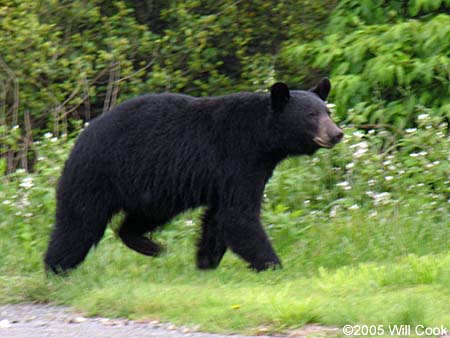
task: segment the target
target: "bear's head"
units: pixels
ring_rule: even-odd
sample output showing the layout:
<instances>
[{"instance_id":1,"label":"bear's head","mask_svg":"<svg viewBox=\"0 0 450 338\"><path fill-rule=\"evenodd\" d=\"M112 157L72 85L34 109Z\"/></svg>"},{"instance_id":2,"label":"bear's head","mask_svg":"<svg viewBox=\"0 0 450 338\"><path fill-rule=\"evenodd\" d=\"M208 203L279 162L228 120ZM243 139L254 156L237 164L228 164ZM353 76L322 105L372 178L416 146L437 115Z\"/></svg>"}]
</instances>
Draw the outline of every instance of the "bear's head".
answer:
<instances>
[{"instance_id":1,"label":"bear's head","mask_svg":"<svg viewBox=\"0 0 450 338\"><path fill-rule=\"evenodd\" d=\"M298 91L290 90L286 84L279 82L274 84L271 88L271 103L273 114L275 114L274 124L276 128L278 141L278 147L293 155L307 154L311 154L320 148L331 148L341 140L343 136L343 132L332 120L330 116L330 112L325 102L331 89L330 81L325 77L313 88L307 91Z\"/></svg>"}]
</instances>

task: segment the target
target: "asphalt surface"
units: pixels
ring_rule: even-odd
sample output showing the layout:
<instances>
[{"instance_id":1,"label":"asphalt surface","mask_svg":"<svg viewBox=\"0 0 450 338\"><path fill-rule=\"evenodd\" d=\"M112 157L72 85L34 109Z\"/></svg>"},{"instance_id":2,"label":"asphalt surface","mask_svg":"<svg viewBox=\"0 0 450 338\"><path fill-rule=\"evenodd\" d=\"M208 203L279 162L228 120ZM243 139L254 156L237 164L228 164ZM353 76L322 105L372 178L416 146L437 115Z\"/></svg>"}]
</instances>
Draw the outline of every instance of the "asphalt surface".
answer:
<instances>
[{"instance_id":1,"label":"asphalt surface","mask_svg":"<svg viewBox=\"0 0 450 338\"><path fill-rule=\"evenodd\" d=\"M157 321L132 321L124 319L92 318L88 318L76 313L71 312L69 308L45 305L23 304L13 305L0 306L0 337L3 338L157 338L235 338L245 338L245 336L235 335L222 335L197 332L193 332L192 328L182 327L176 327L168 323L160 323ZM263 335L258 337L268 337Z\"/></svg>"}]
</instances>

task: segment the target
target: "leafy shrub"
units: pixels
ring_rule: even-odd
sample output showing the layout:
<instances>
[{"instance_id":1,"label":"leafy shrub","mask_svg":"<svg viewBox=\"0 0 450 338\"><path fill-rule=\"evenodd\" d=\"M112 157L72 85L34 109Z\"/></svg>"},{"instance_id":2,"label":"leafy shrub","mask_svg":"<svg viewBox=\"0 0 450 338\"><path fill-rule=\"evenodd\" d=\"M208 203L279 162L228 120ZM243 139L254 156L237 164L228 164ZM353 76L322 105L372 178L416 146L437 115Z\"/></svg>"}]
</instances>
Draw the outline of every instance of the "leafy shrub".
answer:
<instances>
[{"instance_id":1,"label":"leafy shrub","mask_svg":"<svg viewBox=\"0 0 450 338\"><path fill-rule=\"evenodd\" d=\"M58 1L5 0L0 9L0 30L5 33L0 36L0 67L1 101L5 108L0 115L2 123L10 126L23 125L25 112L29 112L33 129L43 133L50 131L57 136L70 130L70 117L89 119L107 110L121 100L149 91L171 91L197 95L213 95L245 89L265 89L273 75L273 59L283 41L291 37L311 39L321 34L318 28L335 2L327 0L301 7L297 1L288 1L273 5L271 1L262 0L252 3L239 3L199 1L187 1L158 6L147 9L152 15L142 19L143 13L135 13L131 4L121 1L72 1L67 3ZM133 2L139 11L146 6L141 2ZM137 23L139 18L148 25Z\"/></svg>"},{"instance_id":2,"label":"leafy shrub","mask_svg":"<svg viewBox=\"0 0 450 338\"><path fill-rule=\"evenodd\" d=\"M88 120L108 110L119 102L142 93L168 91L197 95L215 95L242 90L266 89L274 78L274 59L282 42L290 38L310 40L322 34L320 29L335 1L325 0L313 3L306 1L284 1L273 5L272 1L260 0L253 2L217 2L193 0L180 2L162 3L135 1L60 1L4 0L0 8L0 30L4 33L0 37L0 125L5 126L0 132L0 158L6 158L6 172L9 173L20 167L30 170L33 160L29 165L25 159L32 158L31 141L50 131L57 137L75 130L74 120ZM12 145L9 130L20 125L21 137Z\"/></svg>"},{"instance_id":3,"label":"leafy shrub","mask_svg":"<svg viewBox=\"0 0 450 338\"><path fill-rule=\"evenodd\" d=\"M8 108L1 117L4 123L11 126L19 124L23 126L23 116L27 110L31 115L33 129L41 129L42 135L48 127L57 136L67 131L67 118L73 116L82 116L88 119L93 114L98 114L98 108L106 110L116 102L120 83L131 82L134 86L121 86L122 93L125 97L139 92L139 85L133 82L138 78L135 67L141 67L153 49L150 32L146 31L145 27L136 23L129 9L120 1L114 2L114 13L109 16L103 15L98 1L91 2L75 1L63 4L53 1L36 2L7 0L0 9L0 30L5 33L0 36L1 59L0 70L2 89L2 101Z\"/></svg>"},{"instance_id":4,"label":"leafy shrub","mask_svg":"<svg viewBox=\"0 0 450 338\"><path fill-rule=\"evenodd\" d=\"M341 1L332 16L324 39L300 45L295 42L285 47L282 57L292 64L303 63L317 69L330 73L335 86L332 92L339 116L355 123L386 123L393 124L401 128L413 126L416 118L425 109L430 109L433 115L450 118L450 104L448 100L450 92L449 80L450 68L450 30L449 1L416 1L402 2L394 1L382 2L377 0L355 1Z\"/></svg>"},{"instance_id":5,"label":"leafy shrub","mask_svg":"<svg viewBox=\"0 0 450 338\"><path fill-rule=\"evenodd\" d=\"M268 185L269 204L274 210L279 209L294 211L300 206L306 206L312 210L330 212L334 205L348 210L363 208L374 210L379 206L392 205L403 205L412 201L416 198L422 203L434 205L440 207L447 204L450 198L450 175L448 169L450 138L446 132L448 125L440 119L427 114L420 114L416 120L417 128L407 128L399 140L397 135L386 129L372 130L366 133L348 127L343 143L330 152L319 152L317 156L288 160L276 174L276 178Z\"/></svg>"}]
</instances>

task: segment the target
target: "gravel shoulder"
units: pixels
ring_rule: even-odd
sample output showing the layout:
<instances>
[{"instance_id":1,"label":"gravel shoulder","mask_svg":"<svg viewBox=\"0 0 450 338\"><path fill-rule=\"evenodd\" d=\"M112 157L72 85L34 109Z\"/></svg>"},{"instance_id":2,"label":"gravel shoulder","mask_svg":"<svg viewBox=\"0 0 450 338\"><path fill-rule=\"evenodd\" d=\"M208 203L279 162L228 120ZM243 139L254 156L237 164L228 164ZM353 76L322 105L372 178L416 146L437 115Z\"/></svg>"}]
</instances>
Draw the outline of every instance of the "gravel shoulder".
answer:
<instances>
[{"instance_id":1,"label":"gravel shoulder","mask_svg":"<svg viewBox=\"0 0 450 338\"><path fill-rule=\"evenodd\" d=\"M194 338L245 338L245 336L235 335L224 335L194 332L190 328L176 327L173 325L156 321L141 322L124 319L111 319L98 317L92 318L85 317L78 313L71 311L70 308L46 305L24 304L19 304L15 305L10 305L0 306L0 337L9 338L110 338L126 338L130 337L137 338L161 337L170 338L185 338L189 337ZM266 336L258 336L263 337L269 338Z\"/></svg>"}]
</instances>

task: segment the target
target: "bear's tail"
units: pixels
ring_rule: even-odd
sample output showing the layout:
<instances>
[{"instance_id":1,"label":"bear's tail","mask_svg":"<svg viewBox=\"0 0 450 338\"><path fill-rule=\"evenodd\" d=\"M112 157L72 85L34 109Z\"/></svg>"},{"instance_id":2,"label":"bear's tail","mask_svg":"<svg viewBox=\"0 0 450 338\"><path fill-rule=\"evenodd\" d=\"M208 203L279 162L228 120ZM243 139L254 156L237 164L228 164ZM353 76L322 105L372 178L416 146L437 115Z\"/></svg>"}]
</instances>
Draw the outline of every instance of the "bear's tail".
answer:
<instances>
[{"instance_id":1,"label":"bear's tail","mask_svg":"<svg viewBox=\"0 0 450 338\"><path fill-rule=\"evenodd\" d=\"M90 249L100 241L105 231L108 220L107 218L101 219L90 220L75 218L63 221L57 217L57 221L53 230L47 250L44 259L45 266L46 270L56 274L68 271L74 268L83 262Z\"/></svg>"}]
</instances>

